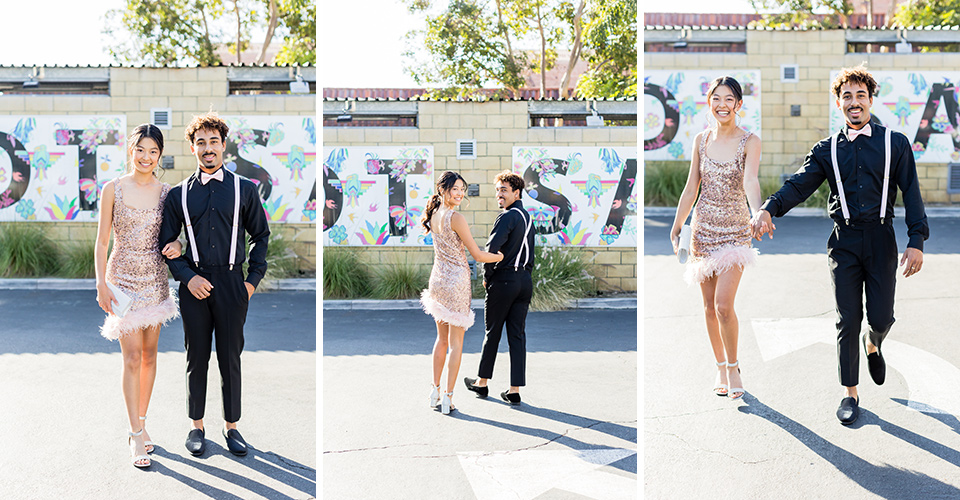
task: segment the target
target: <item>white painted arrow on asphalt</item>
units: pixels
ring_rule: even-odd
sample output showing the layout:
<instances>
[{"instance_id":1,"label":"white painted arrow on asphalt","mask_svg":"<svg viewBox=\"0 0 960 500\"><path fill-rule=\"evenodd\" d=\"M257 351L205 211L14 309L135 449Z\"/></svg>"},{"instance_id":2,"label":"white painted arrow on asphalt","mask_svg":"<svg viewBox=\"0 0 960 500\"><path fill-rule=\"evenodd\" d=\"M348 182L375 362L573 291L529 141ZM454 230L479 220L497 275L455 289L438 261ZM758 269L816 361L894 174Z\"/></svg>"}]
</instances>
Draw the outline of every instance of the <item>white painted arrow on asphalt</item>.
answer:
<instances>
[{"instance_id":1,"label":"white painted arrow on asphalt","mask_svg":"<svg viewBox=\"0 0 960 500\"><path fill-rule=\"evenodd\" d=\"M484 452L466 452L458 454L461 465L478 500L531 500L552 489L558 489L595 499L626 500L635 499L637 494L637 480L597 469L636 454L637 450L619 449L601 449L597 450L530 450L488 453Z\"/></svg>"},{"instance_id":2,"label":"white painted arrow on asphalt","mask_svg":"<svg viewBox=\"0 0 960 500\"><path fill-rule=\"evenodd\" d=\"M888 374L891 369L900 373L906 381L909 391L908 408L927 413L939 413L960 416L960 392L955 388L960 387L960 369L934 354L919 348L888 338L883 345L884 358L888 366ZM825 318L798 318L794 319L755 319L751 321L762 357L765 362L818 343L836 345L836 320ZM861 362L866 362L862 355Z\"/></svg>"}]
</instances>

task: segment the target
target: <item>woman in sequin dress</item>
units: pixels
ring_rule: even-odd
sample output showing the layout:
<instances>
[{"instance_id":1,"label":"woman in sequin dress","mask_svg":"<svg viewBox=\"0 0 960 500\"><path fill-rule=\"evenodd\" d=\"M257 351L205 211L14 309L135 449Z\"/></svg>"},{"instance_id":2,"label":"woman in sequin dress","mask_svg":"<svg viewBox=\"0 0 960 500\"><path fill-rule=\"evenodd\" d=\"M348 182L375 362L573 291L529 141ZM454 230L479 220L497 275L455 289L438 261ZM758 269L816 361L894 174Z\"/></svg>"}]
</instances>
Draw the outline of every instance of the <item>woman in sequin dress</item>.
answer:
<instances>
[{"instance_id":1,"label":"woman in sequin dress","mask_svg":"<svg viewBox=\"0 0 960 500\"><path fill-rule=\"evenodd\" d=\"M102 191L95 259L98 304L108 314L100 333L109 340L119 339L123 359L122 388L131 430L128 439L135 467L148 467L153 446L143 427L156 375L156 360L160 326L176 317L178 309L169 291L166 267L157 244L163 201L171 187L154 176L163 148L163 136L155 125L145 124L137 127L130 136L129 172L105 184ZM118 301L108 286L108 282L118 288L131 299L131 304L123 318L113 315L113 306ZM169 258L179 257L182 244L178 241L165 246L162 253ZM114 246L108 261L107 255L111 231L114 238Z\"/></svg>"},{"instance_id":2,"label":"woman in sequin dress","mask_svg":"<svg viewBox=\"0 0 960 500\"><path fill-rule=\"evenodd\" d=\"M707 329L718 369L713 391L718 395L738 399L744 395L739 369L738 348L738 321L734 308L735 297L744 267L756 261L757 251L751 247L751 215L758 212L761 201L758 174L761 149L761 139L736 125L736 117L743 104L741 87L735 79L728 76L713 80L707 93L708 108L718 124L696 135L688 178L680 199L670 237L676 254L681 227L690 212L699 190L700 195L692 222L691 258L684 276L688 283L700 283Z\"/></svg>"},{"instance_id":3,"label":"woman in sequin dress","mask_svg":"<svg viewBox=\"0 0 960 500\"><path fill-rule=\"evenodd\" d=\"M442 413L447 414L453 408L451 400L461 361L464 333L474 322L474 313L471 308L471 282L470 269L464 252L465 247L478 263L499 262L503 257L502 253L490 253L479 249L472 236L465 217L455 210L462 202L466 189L466 183L461 175L448 170L440 176L436 186L436 194L429 200L421 222L427 233L432 233L435 257L428 288L421 293L421 307L435 319L437 335L433 351L433 380L429 406L434 407L440 403ZM440 397L439 385L449 347L449 354L447 380L447 391Z\"/></svg>"}]
</instances>

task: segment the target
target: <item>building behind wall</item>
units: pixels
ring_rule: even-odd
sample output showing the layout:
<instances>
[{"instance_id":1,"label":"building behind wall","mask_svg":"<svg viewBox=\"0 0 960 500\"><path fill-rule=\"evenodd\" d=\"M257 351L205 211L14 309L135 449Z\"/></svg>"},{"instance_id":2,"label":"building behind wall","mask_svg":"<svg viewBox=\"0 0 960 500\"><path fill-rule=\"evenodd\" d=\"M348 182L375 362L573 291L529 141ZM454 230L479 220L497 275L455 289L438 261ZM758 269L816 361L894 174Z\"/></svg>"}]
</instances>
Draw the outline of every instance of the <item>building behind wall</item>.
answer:
<instances>
[{"instance_id":1,"label":"building behind wall","mask_svg":"<svg viewBox=\"0 0 960 500\"><path fill-rule=\"evenodd\" d=\"M164 157L173 161L162 172L161 180L174 185L194 172L197 164L184 137L184 129L193 116L212 110L250 127L243 153L225 157L225 162L246 163L249 173L261 168L257 161L270 164L271 189L274 194L264 201L272 215L271 232L283 235L292 245L303 271L312 272L316 269L316 227L308 197L315 188L316 168L316 79L314 67L256 67L236 66L159 68L110 66L106 67L0 67L0 118L5 136L18 138L11 149L25 149L6 153L15 163L21 158L30 166L30 176L21 208L0 202L17 222L37 224L55 241L93 241L96 236L96 184L84 185L84 177L92 177L101 184L113 177L127 148L117 141L140 123L157 123L165 137ZM81 136L86 130L68 131L59 129L86 128L101 118L112 120L111 127L123 123L122 134L88 139L94 143L112 146L84 157L80 152L80 171L84 170L83 160L95 159L97 167L79 175L79 198L70 209L67 200L77 197L77 173L57 164L61 157L75 159L71 169L77 169L76 152L60 147L69 143L84 149L89 146ZM24 183L22 174L0 173L0 192L15 182ZM303 81L296 94L291 92L291 82ZM64 196L49 197L48 193L56 190ZM11 163L0 161L9 170ZM63 219L46 223L50 218Z\"/></svg>"},{"instance_id":2,"label":"building behind wall","mask_svg":"<svg viewBox=\"0 0 960 500\"><path fill-rule=\"evenodd\" d=\"M572 165L582 158L584 166L579 175L585 177L604 150L632 153L632 166L636 168L636 100L595 101L567 100L546 101L520 100L469 102L410 99L345 99L330 98L323 101L324 128L323 133L325 167L348 161L397 162L382 155L404 155L407 148L423 150L434 159L430 175L408 177L404 186L408 195L416 189L418 199L434 186L438 173L448 170L458 171L468 183L480 189L460 207L478 244L483 246L499 211L494 194L494 176L502 170L515 170L514 160L519 148L540 149L574 159L572 163L551 162L573 175ZM635 291L637 271L636 233L631 246L588 244L585 248L589 256L593 256L599 289L609 291ZM429 266L433 260L433 248L424 241L419 227L410 227L403 245L358 244L354 228L340 235L341 241L361 249L362 260L374 266L384 266L400 261ZM597 188L605 193L576 206L576 210L595 212L601 225L610 211L621 172L605 173L599 170ZM375 202L361 195L351 198L343 193L343 206L354 204L353 210L372 214L398 202ZM344 170L337 182L343 192L363 193L368 188L362 182L375 182L362 171L354 180L354 188L347 187L347 174ZM585 122L591 104L610 126L542 126ZM322 228L324 244L328 245L329 232L346 223L338 220ZM408 222L419 226L419 214L408 206ZM567 187L563 194L581 196L579 187ZM526 194L523 199L528 210L535 205ZM548 182L555 187L561 181L559 173ZM636 229L636 214L625 230ZM597 230L589 241L599 242ZM597 220L591 215L584 226ZM632 189L635 178L630 178L628 188Z\"/></svg>"}]
</instances>

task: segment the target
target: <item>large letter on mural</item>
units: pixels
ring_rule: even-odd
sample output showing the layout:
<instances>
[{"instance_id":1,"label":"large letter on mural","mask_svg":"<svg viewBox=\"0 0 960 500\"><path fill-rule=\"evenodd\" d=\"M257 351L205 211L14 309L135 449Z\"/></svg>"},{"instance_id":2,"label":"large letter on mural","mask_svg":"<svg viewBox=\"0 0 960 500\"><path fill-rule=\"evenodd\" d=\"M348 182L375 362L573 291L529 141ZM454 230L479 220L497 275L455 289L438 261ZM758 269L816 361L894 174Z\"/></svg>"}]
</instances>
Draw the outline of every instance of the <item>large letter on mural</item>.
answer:
<instances>
[{"instance_id":1,"label":"large letter on mural","mask_svg":"<svg viewBox=\"0 0 960 500\"><path fill-rule=\"evenodd\" d=\"M420 159L387 159L371 158L366 161L368 175L388 175L388 201L390 213L389 220L390 236L406 237L407 233L408 222L417 219L408 213L407 201L407 191L406 175L427 173L426 165L428 160Z\"/></svg>"},{"instance_id":2,"label":"large letter on mural","mask_svg":"<svg viewBox=\"0 0 960 500\"><path fill-rule=\"evenodd\" d=\"M616 231L617 235L621 234L626 215L637 215L636 199L631 200L631 195L633 191L636 179L637 169L637 159L627 159L620 179L618 185L607 221L604 227L605 231L612 226Z\"/></svg>"},{"instance_id":3,"label":"large letter on mural","mask_svg":"<svg viewBox=\"0 0 960 500\"><path fill-rule=\"evenodd\" d=\"M92 181L95 186L97 179L97 147L101 145L116 145L120 131L107 129L57 129L56 134L57 145L63 146L68 145L78 145L78 176L82 185L85 180ZM85 195L83 188L78 186L80 205L80 210L97 210L97 197L92 195Z\"/></svg>"},{"instance_id":4,"label":"large letter on mural","mask_svg":"<svg viewBox=\"0 0 960 500\"><path fill-rule=\"evenodd\" d=\"M954 84L950 83L937 83L932 85L931 91L923 113L914 143L919 143L923 145L923 151L927 149L931 134L946 133L937 130L933 127L935 115L942 99L948 119L954 130L960 129L958 125L958 104ZM955 151L960 151L960 137L951 133L952 139Z\"/></svg>"},{"instance_id":5,"label":"large letter on mural","mask_svg":"<svg viewBox=\"0 0 960 500\"><path fill-rule=\"evenodd\" d=\"M678 132L679 124L679 113L677 100L673 94L666 88L653 84L647 83L644 87L644 93L653 97L659 101L663 109L664 115L664 124L662 132L654 138L644 141L644 151L659 149L665 147L671 143Z\"/></svg>"},{"instance_id":6,"label":"large letter on mural","mask_svg":"<svg viewBox=\"0 0 960 500\"><path fill-rule=\"evenodd\" d=\"M257 184L259 189L261 200L266 201L269 199L272 189L272 182L271 177L267 171L259 165L242 157L240 145L237 140L228 140L226 143L226 154L235 156L236 173L253 181ZM237 131L231 134L231 139L236 139L233 134L244 133L252 134L253 136L242 142L245 146L250 143L265 147L269 139L269 132L261 130L251 129ZM247 150L248 146L243 148L243 152Z\"/></svg>"},{"instance_id":7,"label":"large letter on mural","mask_svg":"<svg viewBox=\"0 0 960 500\"><path fill-rule=\"evenodd\" d=\"M7 153L12 165L12 170L10 179L10 183L7 189L0 193L0 208L5 208L19 201L26 192L30 181L30 166L16 151L21 151L25 148L13 135L0 132L0 147Z\"/></svg>"},{"instance_id":8,"label":"large letter on mural","mask_svg":"<svg viewBox=\"0 0 960 500\"><path fill-rule=\"evenodd\" d=\"M569 161L553 158L542 158L524 171L523 176L526 191L531 198L550 208L545 210L537 210L532 213L536 234L551 234L559 231L566 227L569 223L572 212L572 205L568 198L557 191L546 186L540 172L549 172L548 177L555 175L568 175ZM528 210L533 209L532 205ZM543 164L548 161L548 165ZM535 168L539 166L539 171Z\"/></svg>"},{"instance_id":9,"label":"large letter on mural","mask_svg":"<svg viewBox=\"0 0 960 500\"><path fill-rule=\"evenodd\" d=\"M325 204L323 208L323 226L322 230L325 231L334 226L340 217L343 203L343 194L340 185L340 180L332 168L328 168L326 162L323 167L323 175L322 179L325 195ZM332 179L336 183L330 183ZM315 196L315 190L312 196Z\"/></svg>"}]
</instances>

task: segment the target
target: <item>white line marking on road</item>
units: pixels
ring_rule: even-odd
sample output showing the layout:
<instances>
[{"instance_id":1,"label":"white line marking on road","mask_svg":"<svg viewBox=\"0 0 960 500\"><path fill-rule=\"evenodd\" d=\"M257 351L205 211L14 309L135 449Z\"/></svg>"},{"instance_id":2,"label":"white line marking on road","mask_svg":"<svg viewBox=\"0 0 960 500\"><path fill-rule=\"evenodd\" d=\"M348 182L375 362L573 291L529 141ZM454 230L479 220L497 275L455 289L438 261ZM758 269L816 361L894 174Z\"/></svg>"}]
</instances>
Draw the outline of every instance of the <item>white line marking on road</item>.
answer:
<instances>
[{"instance_id":1,"label":"white line marking on road","mask_svg":"<svg viewBox=\"0 0 960 500\"><path fill-rule=\"evenodd\" d=\"M637 450L617 449L591 450L528 450L509 452L466 452L458 453L460 463L478 500L531 500L552 489L559 489L601 500L629 500L637 498L637 480L598 470L602 467L636 454Z\"/></svg>"},{"instance_id":2,"label":"white line marking on road","mask_svg":"<svg viewBox=\"0 0 960 500\"><path fill-rule=\"evenodd\" d=\"M823 318L788 318L784 319L752 319L751 323L760 349L762 358L766 362L817 343L835 344L836 340L836 331L835 320Z\"/></svg>"}]
</instances>

